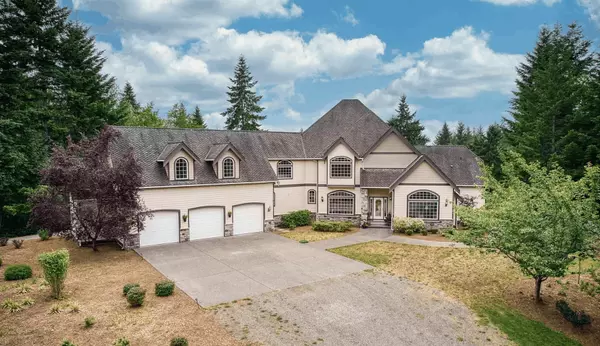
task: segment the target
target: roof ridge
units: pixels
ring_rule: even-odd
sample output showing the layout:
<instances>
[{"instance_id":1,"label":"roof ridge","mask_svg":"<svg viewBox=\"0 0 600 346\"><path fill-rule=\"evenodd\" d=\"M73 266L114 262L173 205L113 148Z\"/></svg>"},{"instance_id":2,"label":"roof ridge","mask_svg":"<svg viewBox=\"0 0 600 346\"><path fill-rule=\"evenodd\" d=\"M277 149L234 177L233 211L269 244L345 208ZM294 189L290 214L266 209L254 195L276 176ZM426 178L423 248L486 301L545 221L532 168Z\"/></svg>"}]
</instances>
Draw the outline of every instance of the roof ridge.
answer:
<instances>
[{"instance_id":1,"label":"roof ridge","mask_svg":"<svg viewBox=\"0 0 600 346\"><path fill-rule=\"evenodd\" d=\"M246 133L280 133L297 134L301 134L304 132L284 131L258 130L235 130L219 129L197 128L189 128L167 127L155 127L135 126L113 125L108 125L116 128L136 128L140 129L163 130L175 130L196 131L203 132L212 131L223 132Z\"/></svg>"}]
</instances>

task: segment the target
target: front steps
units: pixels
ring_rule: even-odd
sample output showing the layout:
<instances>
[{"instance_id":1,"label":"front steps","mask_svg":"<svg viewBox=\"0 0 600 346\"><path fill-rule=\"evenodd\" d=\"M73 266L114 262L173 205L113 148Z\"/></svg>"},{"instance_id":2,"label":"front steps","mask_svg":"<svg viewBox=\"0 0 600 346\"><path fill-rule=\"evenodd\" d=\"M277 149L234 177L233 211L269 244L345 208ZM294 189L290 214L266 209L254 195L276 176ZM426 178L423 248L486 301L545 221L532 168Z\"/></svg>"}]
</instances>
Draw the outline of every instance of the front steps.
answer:
<instances>
[{"instance_id":1,"label":"front steps","mask_svg":"<svg viewBox=\"0 0 600 346\"><path fill-rule=\"evenodd\" d=\"M370 219L368 228L386 228L386 229L390 227L388 224L387 226L385 220L371 220Z\"/></svg>"}]
</instances>

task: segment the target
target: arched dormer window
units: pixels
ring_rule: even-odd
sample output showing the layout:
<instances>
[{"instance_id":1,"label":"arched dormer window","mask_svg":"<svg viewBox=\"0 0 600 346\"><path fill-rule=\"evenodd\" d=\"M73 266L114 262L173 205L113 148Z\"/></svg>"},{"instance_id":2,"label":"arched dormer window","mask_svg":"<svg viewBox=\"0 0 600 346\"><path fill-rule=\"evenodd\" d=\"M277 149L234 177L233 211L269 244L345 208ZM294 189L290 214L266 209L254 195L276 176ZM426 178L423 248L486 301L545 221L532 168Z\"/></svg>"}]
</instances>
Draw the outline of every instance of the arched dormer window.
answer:
<instances>
[{"instance_id":1,"label":"arched dormer window","mask_svg":"<svg viewBox=\"0 0 600 346\"><path fill-rule=\"evenodd\" d=\"M440 199L438 195L433 192L426 190L419 190L421 191L416 191L408 195L408 217L429 220L437 220L439 217L439 203Z\"/></svg>"},{"instance_id":2,"label":"arched dormer window","mask_svg":"<svg viewBox=\"0 0 600 346\"><path fill-rule=\"evenodd\" d=\"M235 163L233 159L229 157L223 160L222 166L223 178L234 178L235 176L235 171L234 167Z\"/></svg>"},{"instance_id":3,"label":"arched dormer window","mask_svg":"<svg viewBox=\"0 0 600 346\"><path fill-rule=\"evenodd\" d=\"M330 178L352 178L352 159L342 156L331 158L330 163Z\"/></svg>"},{"instance_id":4,"label":"arched dormer window","mask_svg":"<svg viewBox=\"0 0 600 346\"><path fill-rule=\"evenodd\" d=\"M177 160L176 158L174 169L175 167L175 179L178 180L187 180L189 175L188 171L189 167L188 162L185 158L178 158Z\"/></svg>"},{"instance_id":5,"label":"arched dormer window","mask_svg":"<svg viewBox=\"0 0 600 346\"><path fill-rule=\"evenodd\" d=\"M308 191L308 204L316 204L316 191L313 189L312 189Z\"/></svg>"},{"instance_id":6,"label":"arched dormer window","mask_svg":"<svg viewBox=\"0 0 600 346\"><path fill-rule=\"evenodd\" d=\"M278 179L292 179L293 177L293 165L291 161L287 160L282 160L277 163L277 175Z\"/></svg>"}]
</instances>

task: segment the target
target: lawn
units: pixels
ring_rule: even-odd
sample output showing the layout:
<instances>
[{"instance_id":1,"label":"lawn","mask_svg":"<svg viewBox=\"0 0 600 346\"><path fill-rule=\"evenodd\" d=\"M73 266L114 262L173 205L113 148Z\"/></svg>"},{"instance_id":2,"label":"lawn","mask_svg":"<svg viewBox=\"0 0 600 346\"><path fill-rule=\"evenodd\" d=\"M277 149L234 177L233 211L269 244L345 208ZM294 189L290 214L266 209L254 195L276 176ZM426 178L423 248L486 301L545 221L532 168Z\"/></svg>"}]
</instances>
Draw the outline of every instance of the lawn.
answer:
<instances>
[{"instance_id":1,"label":"lawn","mask_svg":"<svg viewBox=\"0 0 600 346\"><path fill-rule=\"evenodd\" d=\"M580 292L572 285L559 285L555 279L547 279L542 289L544 304L536 304L533 299L534 281L523 276L517 267L503 256L484 253L474 249L441 248L418 246L386 242L370 242L329 250L335 253L364 262L396 275L420 282L442 290L465 303L476 311L482 318L482 322L489 321L505 332L512 340L522 345L578 345L566 335L586 345L596 345L600 337L600 300L591 298ZM590 328L581 330L572 327L555 309L556 299L566 299L574 309L587 311L594 321ZM571 276L561 281L577 282L576 276Z\"/></svg>"},{"instance_id":2,"label":"lawn","mask_svg":"<svg viewBox=\"0 0 600 346\"><path fill-rule=\"evenodd\" d=\"M422 235L419 233L408 236L408 235L401 233L393 233L393 235L398 237L405 238L410 238L424 240L428 241L445 242L453 242L453 240L447 237L445 237L438 233L430 233L426 236Z\"/></svg>"},{"instance_id":3,"label":"lawn","mask_svg":"<svg viewBox=\"0 0 600 346\"><path fill-rule=\"evenodd\" d=\"M27 296L35 301L34 305L12 314L0 309L0 343L10 345L59 345L66 338L78 345L111 345L117 338L125 337L134 345L169 345L171 338L180 336L188 339L191 345L238 345L237 341L220 326L211 313L199 307L193 300L178 289L169 297L155 297L154 284L166 278L133 251L121 251L113 245L101 245L99 253L87 248L78 248L71 242L53 238L47 241L31 240L25 241L23 248L16 250L11 244L0 248L0 254L4 262L0 270L3 274L6 265L19 263L32 265L34 279L7 282L0 278L0 302L7 298L20 301ZM42 272L36 261L37 254L66 247L70 253L71 262L65 286L66 298L61 301L49 299L49 289L41 285ZM145 305L139 308L130 308L122 294L123 285L131 282L138 283L147 290ZM88 329L83 328L84 319L89 316L95 317L96 324ZM54 304L59 304L63 311L55 314L49 313ZM79 307L79 312L69 312L73 306ZM25 293L17 293L28 288L32 289ZM22 281L28 283L23 289Z\"/></svg>"},{"instance_id":4,"label":"lawn","mask_svg":"<svg viewBox=\"0 0 600 346\"><path fill-rule=\"evenodd\" d=\"M339 238L353 233L358 232L359 228L353 228L347 232L319 232L313 231L311 226L301 226L303 227L298 227L293 230L279 230L275 232L275 233L290 239L298 241L305 240L309 242L312 242L330 239Z\"/></svg>"}]
</instances>

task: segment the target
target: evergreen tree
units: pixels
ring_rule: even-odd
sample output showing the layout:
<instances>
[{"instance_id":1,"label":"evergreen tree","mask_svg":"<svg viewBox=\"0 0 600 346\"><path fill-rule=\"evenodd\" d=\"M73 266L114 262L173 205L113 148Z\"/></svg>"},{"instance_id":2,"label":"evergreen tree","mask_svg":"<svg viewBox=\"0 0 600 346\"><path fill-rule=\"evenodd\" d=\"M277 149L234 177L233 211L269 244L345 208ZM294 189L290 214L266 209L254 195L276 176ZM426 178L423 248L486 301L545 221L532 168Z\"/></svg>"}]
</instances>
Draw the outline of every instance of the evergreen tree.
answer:
<instances>
[{"instance_id":1,"label":"evergreen tree","mask_svg":"<svg viewBox=\"0 0 600 346\"><path fill-rule=\"evenodd\" d=\"M168 126L172 127L183 128L190 128L190 120L187 113L184 103L180 102L173 105L171 109L167 115L167 122Z\"/></svg>"},{"instance_id":2,"label":"evergreen tree","mask_svg":"<svg viewBox=\"0 0 600 346\"><path fill-rule=\"evenodd\" d=\"M442 129L439 131L435 139L435 144L438 145L450 145L452 141L452 134L446 122L444 122Z\"/></svg>"},{"instance_id":3,"label":"evergreen tree","mask_svg":"<svg viewBox=\"0 0 600 346\"><path fill-rule=\"evenodd\" d=\"M138 111L134 111L129 103L124 103L130 108L131 116L126 119L123 125L130 126L135 126L156 128L160 128L165 126L165 121L158 116L158 111L154 110L154 107L152 103L150 103L144 107L139 109Z\"/></svg>"},{"instance_id":4,"label":"evergreen tree","mask_svg":"<svg viewBox=\"0 0 600 346\"><path fill-rule=\"evenodd\" d=\"M127 102L136 110L140 108L140 104L138 103L136 95L134 90L132 86L129 82L126 82L121 98L121 102Z\"/></svg>"},{"instance_id":5,"label":"evergreen tree","mask_svg":"<svg viewBox=\"0 0 600 346\"><path fill-rule=\"evenodd\" d=\"M452 144L459 145L469 146L470 145L472 140L472 136L470 128L466 126L463 122L459 122L456 130L453 136L452 140Z\"/></svg>"},{"instance_id":6,"label":"evergreen tree","mask_svg":"<svg viewBox=\"0 0 600 346\"><path fill-rule=\"evenodd\" d=\"M419 120L415 118L416 112L411 113L409 105L408 106L406 95L402 95L395 115L387 123L401 134L413 145L425 145L429 140L423 133L425 128L421 125Z\"/></svg>"},{"instance_id":7,"label":"evergreen tree","mask_svg":"<svg viewBox=\"0 0 600 346\"><path fill-rule=\"evenodd\" d=\"M193 113L189 116L190 120L190 127L195 128L201 128L203 129L207 127L202 114L199 107L197 106L196 106Z\"/></svg>"},{"instance_id":8,"label":"evergreen tree","mask_svg":"<svg viewBox=\"0 0 600 346\"><path fill-rule=\"evenodd\" d=\"M228 87L229 91L227 93L230 106L222 114L226 118L226 127L230 130L260 130L260 121L267 118L260 113L265 109L258 104L262 97L257 95L255 91L252 90L258 81L254 81L247 65L244 57L240 56L234 72L234 78L230 79L232 85Z\"/></svg>"}]
</instances>

